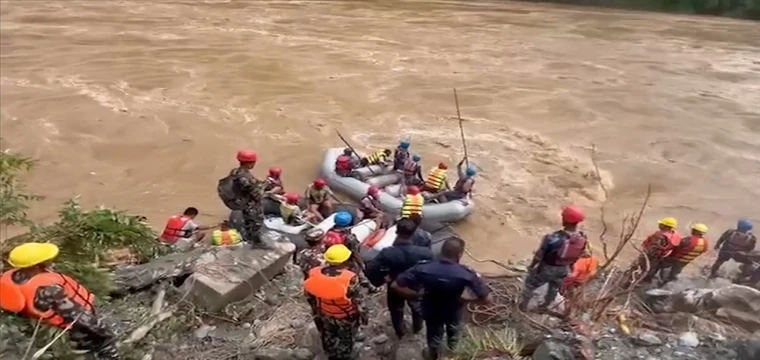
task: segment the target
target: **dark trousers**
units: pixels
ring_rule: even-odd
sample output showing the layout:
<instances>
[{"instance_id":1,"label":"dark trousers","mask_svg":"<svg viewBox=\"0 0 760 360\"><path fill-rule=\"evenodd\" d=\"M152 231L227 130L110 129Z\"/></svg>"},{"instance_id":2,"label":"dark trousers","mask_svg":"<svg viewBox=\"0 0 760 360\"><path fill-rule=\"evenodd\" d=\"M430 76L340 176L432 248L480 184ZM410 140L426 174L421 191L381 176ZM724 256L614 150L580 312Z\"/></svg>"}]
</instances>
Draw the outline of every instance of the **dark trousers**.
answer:
<instances>
[{"instance_id":1,"label":"dark trousers","mask_svg":"<svg viewBox=\"0 0 760 360\"><path fill-rule=\"evenodd\" d=\"M675 281L683 270L688 264L688 263L670 259L662 262L658 269L660 278L663 284L673 281Z\"/></svg>"},{"instance_id":2,"label":"dark trousers","mask_svg":"<svg viewBox=\"0 0 760 360\"><path fill-rule=\"evenodd\" d=\"M427 335L427 343L430 360L438 360L440 356L444 341L445 335L447 349L451 350L455 349L460 337L460 331L462 320L462 310L461 308L453 312L429 314L425 318L425 323Z\"/></svg>"},{"instance_id":3,"label":"dark trousers","mask_svg":"<svg viewBox=\"0 0 760 360\"><path fill-rule=\"evenodd\" d=\"M729 260L733 259L733 260L743 264L747 262L745 258L741 256L743 253L722 247L719 252L716 260L714 264L712 265L710 277L716 277L719 270L722 265Z\"/></svg>"},{"instance_id":4,"label":"dark trousers","mask_svg":"<svg viewBox=\"0 0 760 360\"><path fill-rule=\"evenodd\" d=\"M419 301L411 300L405 298L388 288L387 295L387 303L393 327L397 337L402 338L405 334L404 313L405 305L408 305L411 310L413 327L413 332L417 333L423 328L423 319Z\"/></svg>"}]
</instances>

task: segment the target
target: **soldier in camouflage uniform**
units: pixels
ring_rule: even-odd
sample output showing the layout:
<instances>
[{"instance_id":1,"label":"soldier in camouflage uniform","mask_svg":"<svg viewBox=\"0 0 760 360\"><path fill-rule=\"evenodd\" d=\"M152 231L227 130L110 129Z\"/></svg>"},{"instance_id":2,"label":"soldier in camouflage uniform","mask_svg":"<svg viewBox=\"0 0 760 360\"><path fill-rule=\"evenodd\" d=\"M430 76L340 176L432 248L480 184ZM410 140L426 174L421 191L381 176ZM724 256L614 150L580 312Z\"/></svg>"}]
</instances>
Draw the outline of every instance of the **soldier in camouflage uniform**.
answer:
<instances>
[{"instance_id":1,"label":"soldier in camouflage uniform","mask_svg":"<svg viewBox=\"0 0 760 360\"><path fill-rule=\"evenodd\" d=\"M45 324L63 329L72 324L68 336L75 345L77 352L90 353L95 359L110 360L122 359L115 346L115 335L96 314L93 306L94 296L75 280L63 274L51 271L51 263L60 251L56 245L48 243L26 243L15 248L11 251L8 262L15 268L2 274L0 281L0 294L2 307L5 311L22 314L28 317L40 319ZM29 294L35 294L31 305L25 300Z\"/></svg>"},{"instance_id":2,"label":"soldier in camouflage uniform","mask_svg":"<svg viewBox=\"0 0 760 360\"><path fill-rule=\"evenodd\" d=\"M324 254L325 248L322 242L325 232L320 229L313 229L306 232L305 239L309 247L301 250L295 254L294 263L299 266L303 273L304 279L305 281L308 277L309 273L313 268L325 265L324 264ZM306 298L312 310L314 321L317 328L321 333L324 325L318 316L318 312L316 306L316 301L314 297L308 296L307 292Z\"/></svg>"},{"instance_id":3,"label":"soldier in camouflage uniform","mask_svg":"<svg viewBox=\"0 0 760 360\"><path fill-rule=\"evenodd\" d=\"M367 324L368 321L358 276L350 270L348 261L352 253L343 245L333 245L325 253L324 258L328 265L313 268L304 284L304 288L313 303L322 328L320 331L323 349L328 360L350 360L355 359L356 355L353 350L354 343L360 324Z\"/></svg>"},{"instance_id":4,"label":"soldier in camouflage uniform","mask_svg":"<svg viewBox=\"0 0 760 360\"><path fill-rule=\"evenodd\" d=\"M260 237L260 232L263 226L264 216L263 202L265 194L266 183L257 179L253 176L252 172L257 160L257 153L250 151L239 151L236 157L241 165L230 172L230 176L235 176L236 188L240 189L240 197L238 200L242 206L243 224L241 234L246 241L258 247L267 247Z\"/></svg>"}]
</instances>

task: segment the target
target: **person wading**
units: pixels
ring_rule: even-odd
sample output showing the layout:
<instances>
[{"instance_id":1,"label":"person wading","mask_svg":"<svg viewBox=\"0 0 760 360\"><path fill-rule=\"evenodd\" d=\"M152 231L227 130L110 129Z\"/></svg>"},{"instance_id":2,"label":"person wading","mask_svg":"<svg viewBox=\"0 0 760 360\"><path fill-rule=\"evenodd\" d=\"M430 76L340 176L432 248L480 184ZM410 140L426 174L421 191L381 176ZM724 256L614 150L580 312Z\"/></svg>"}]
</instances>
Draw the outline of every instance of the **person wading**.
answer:
<instances>
[{"instance_id":1,"label":"person wading","mask_svg":"<svg viewBox=\"0 0 760 360\"><path fill-rule=\"evenodd\" d=\"M682 238L672 251L662 262L658 271L663 284L676 280L678 276L687 265L702 254L708 251L709 247L708 239L705 236L709 228L704 224L698 223L692 226L691 236Z\"/></svg>"},{"instance_id":2,"label":"person wading","mask_svg":"<svg viewBox=\"0 0 760 360\"><path fill-rule=\"evenodd\" d=\"M437 200L441 203L454 200L466 199L471 193L473 189L477 172L473 166L468 166L465 170L463 167L466 159L462 159L457 165L458 179L454 186L453 190L443 192L437 196Z\"/></svg>"},{"instance_id":3,"label":"person wading","mask_svg":"<svg viewBox=\"0 0 760 360\"><path fill-rule=\"evenodd\" d=\"M751 231L753 227L752 223L747 220L739 220L736 229L730 229L723 233L715 245L715 250L719 250L718 256L711 269L710 277L713 278L717 277L720 267L727 261L732 259L743 264L746 269L746 254L753 251L757 242L757 238Z\"/></svg>"},{"instance_id":4,"label":"person wading","mask_svg":"<svg viewBox=\"0 0 760 360\"><path fill-rule=\"evenodd\" d=\"M571 205L564 208L561 215L563 229L546 235L542 239L541 244L528 268L529 274L525 281L519 306L520 310L527 311L528 303L536 289L547 283L548 286L543 305L539 305L539 311L546 311L554 301L562 285L565 278L569 273L569 267L575 263L584 253L587 242L587 236L578 229L578 225L585 219L584 213L580 208Z\"/></svg>"},{"instance_id":5,"label":"person wading","mask_svg":"<svg viewBox=\"0 0 760 360\"><path fill-rule=\"evenodd\" d=\"M14 269L4 272L0 277L0 307L5 311L36 320L45 325L63 330L70 325L69 338L75 345L77 352L92 352L98 359L111 360L122 359L115 346L115 335L95 313L94 303L95 299L94 295L78 282L70 277L52 270L52 262L58 255L59 249L56 245L48 243L26 243L13 248L9 255L8 262Z\"/></svg>"},{"instance_id":6,"label":"person wading","mask_svg":"<svg viewBox=\"0 0 760 360\"><path fill-rule=\"evenodd\" d=\"M445 336L447 348L452 350L456 348L459 338L465 303L462 298L465 289L469 288L474 294L479 302L490 303L489 289L475 271L459 263L464 252L465 244L463 239L453 237L445 240L442 246L440 258L432 261L418 264L400 275L391 285L391 290L409 298L422 298L421 305L426 328L427 346L427 357L432 360L439 359Z\"/></svg>"},{"instance_id":7,"label":"person wading","mask_svg":"<svg viewBox=\"0 0 760 360\"><path fill-rule=\"evenodd\" d=\"M260 233L263 225L264 217L263 201L265 194L266 183L255 178L252 173L257 160L257 155L254 151L242 150L237 153L238 167L231 170L228 176L220 180L217 189L218 195L228 208L234 211L238 210L242 212L243 222L241 233L245 241L250 243L256 247L267 248L270 247L261 240Z\"/></svg>"},{"instance_id":8,"label":"person wading","mask_svg":"<svg viewBox=\"0 0 760 360\"><path fill-rule=\"evenodd\" d=\"M396 225L397 238L392 246L384 249L371 261L367 265L366 273L373 286L390 285L400 274L421 262L434 260L434 256L430 248L413 245L411 239L418 225L411 219L401 219ZM411 310L413 329L415 334L422 330L423 320L420 304L417 299L408 299L389 288L387 292L387 304L395 334L400 339L405 335L404 318L404 310L407 303Z\"/></svg>"},{"instance_id":9,"label":"person wading","mask_svg":"<svg viewBox=\"0 0 760 360\"><path fill-rule=\"evenodd\" d=\"M348 261L351 257L351 251L346 247L340 244L329 247L323 256L327 265L314 268L309 271L308 277L304 282L304 289L310 298L322 328L320 332L323 349L328 360L353 360L355 356L353 349L356 336L361 323L366 324L368 323L357 274L349 269Z\"/></svg>"}]
</instances>

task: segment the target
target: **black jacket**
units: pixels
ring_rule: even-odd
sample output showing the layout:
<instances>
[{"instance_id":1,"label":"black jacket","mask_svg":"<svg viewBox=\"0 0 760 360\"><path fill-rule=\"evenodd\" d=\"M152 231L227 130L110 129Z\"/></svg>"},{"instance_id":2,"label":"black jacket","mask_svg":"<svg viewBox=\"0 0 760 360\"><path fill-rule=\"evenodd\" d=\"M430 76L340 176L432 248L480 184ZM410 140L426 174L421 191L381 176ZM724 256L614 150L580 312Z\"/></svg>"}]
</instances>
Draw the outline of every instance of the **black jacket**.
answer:
<instances>
[{"instance_id":1,"label":"black jacket","mask_svg":"<svg viewBox=\"0 0 760 360\"><path fill-rule=\"evenodd\" d=\"M407 241L397 241L393 246L384 249L373 259L367 263L365 273L369 281L376 286L382 286L385 282L384 277L389 275L392 281L402 273L420 262L433 260L434 256L430 248L415 245Z\"/></svg>"}]
</instances>

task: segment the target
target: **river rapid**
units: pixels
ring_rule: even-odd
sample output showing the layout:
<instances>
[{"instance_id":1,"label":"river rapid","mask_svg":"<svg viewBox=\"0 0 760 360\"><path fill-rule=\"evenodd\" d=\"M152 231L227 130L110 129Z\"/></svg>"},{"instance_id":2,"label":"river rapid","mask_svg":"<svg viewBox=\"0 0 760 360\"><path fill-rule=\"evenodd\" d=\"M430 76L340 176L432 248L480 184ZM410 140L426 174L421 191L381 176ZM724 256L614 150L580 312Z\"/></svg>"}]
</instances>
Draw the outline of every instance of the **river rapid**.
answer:
<instances>
[{"instance_id":1,"label":"river rapid","mask_svg":"<svg viewBox=\"0 0 760 360\"><path fill-rule=\"evenodd\" d=\"M35 220L52 221L61 202L78 193L87 206L103 204L144 214L159 228L166 217L190 206L200 207L205 222L217 222L227 214L215 193L216 181L235 165L234 154L240 148L254 148L261 156L255 173L263 177L269 165L283 166L286 188L300 193L314 177L324 149L341 145L336 128L362 151L392 146L401 138L408 138L428 169L443 160L453 167L463 154L452 90L457 87L470 160L480 170L476 187L477 214L457 226L475 257L501 260L528 255L535 247L541 234L557 226L560 206L573 202L588 208L588 235L595 240L599 232L599 205L605 198L595 179L589 148L594 143L604 180L610 189L606 214L615 229L622 214L636 210L649 183L653 191L640 232L652 231L657 217L677 216L683 233L693 221L709 224L713 240L741 216L760 221L760 26L758 22L496 1L1 1L0 6L0 133L5 147L39 159L39 165L27 178L29 188L48 198L31 212ZM4 229L3 237L15 235L14 229Z\"/></svg>"}]
</instances>

